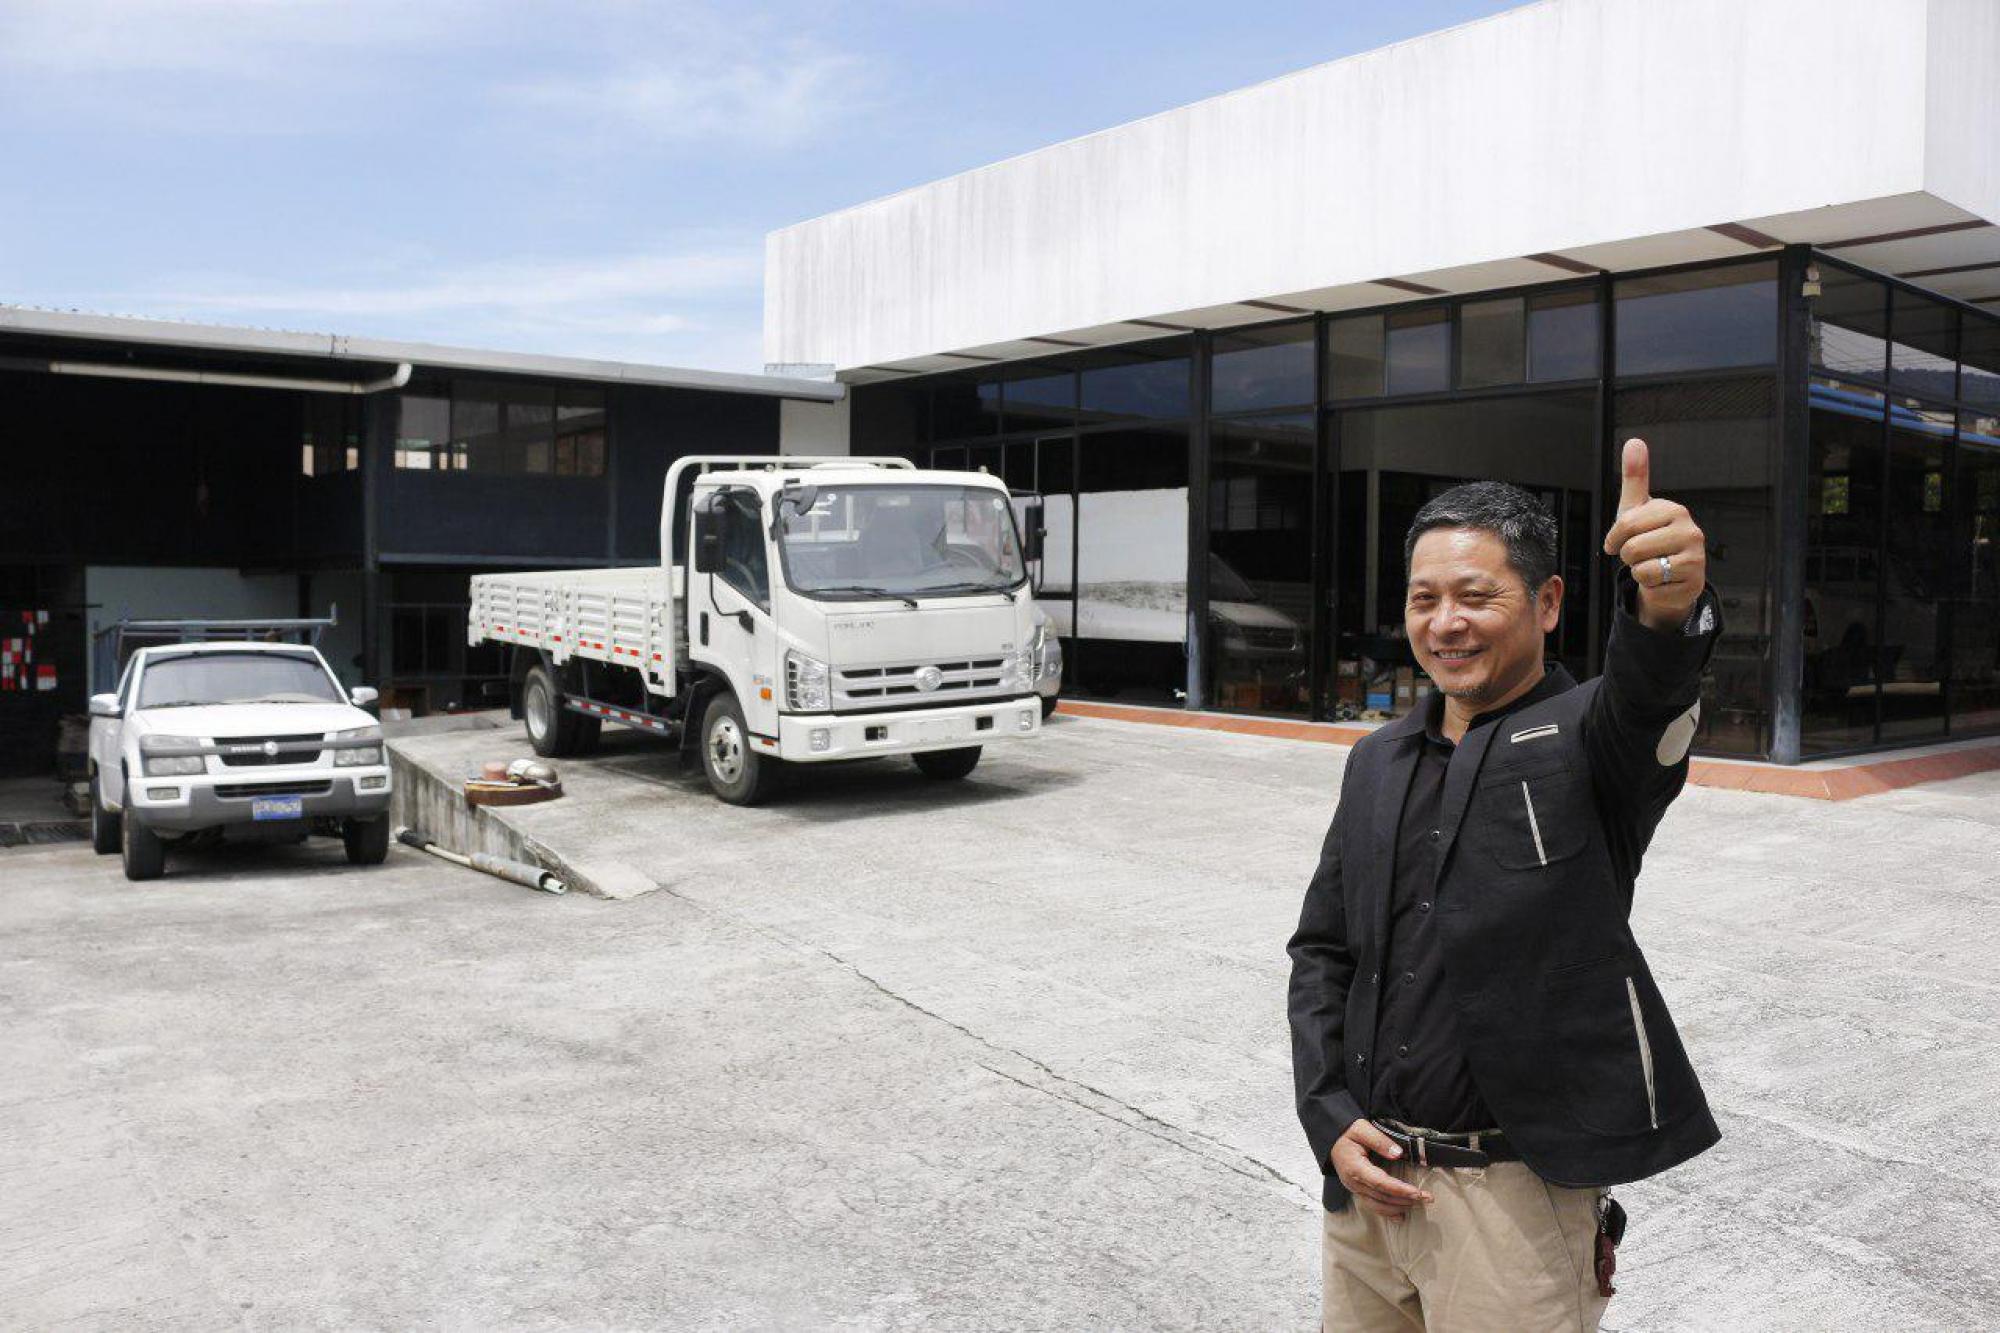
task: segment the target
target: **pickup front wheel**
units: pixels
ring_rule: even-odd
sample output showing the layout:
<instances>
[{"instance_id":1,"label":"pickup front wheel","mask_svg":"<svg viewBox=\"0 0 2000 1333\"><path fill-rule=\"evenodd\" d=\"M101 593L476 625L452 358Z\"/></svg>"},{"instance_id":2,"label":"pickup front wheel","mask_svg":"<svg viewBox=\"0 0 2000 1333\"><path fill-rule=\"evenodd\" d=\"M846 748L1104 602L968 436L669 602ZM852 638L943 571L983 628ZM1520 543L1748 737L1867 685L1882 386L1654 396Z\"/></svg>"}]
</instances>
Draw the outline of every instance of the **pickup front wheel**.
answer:
<instances>
[{"instance_id":1,"label":"pickup front wheel","mask_svg":"<svg viewBox=\"0 0 2000 1333\"><path fill-rule=\"evenodd\" d=\"M380 865L386 860L390 839L390 820L385 815L371 820L348 819L343 822L342 834L347 860L354 865Z\"/></svg>"},{"instance_id":2,"label":"pickup front wheel","mask_svg":"<svg viewBox=\"0 0 2000 1333\"><path fill-rule=\"evenodd\" d=\"M144 881L159 878L165 871L165 844L158 835L146 827L128 811L121 820L121 833L123 868L126 879L133 881Z\"/></svg>"},{"instance_id":3,"label":"pickup front wheel","mask_svg":"<svg viewBox=\"0 0 2000 1333\"><path fill-rule=\"evenodd\" d=\"M740 707L733 694L723 692L713 697L704 711L701 730L704 773L713 792L726 803L747 806L759 803L774 786L779 761L756 753Z\"/></svg>"},{"instance_id":4,"label":"pickup front wheel","mask_svg":"<svg viewBox=\"0 0 2000 1333\"><path fill-rule=\"evenodd\" d=\"M89 788L91 811L91 838L94 852L106 856L121 850L121 816L107 810L103 804L100 788L101 776L96 770L90 776Z\"/></svg>"}]
</instances>

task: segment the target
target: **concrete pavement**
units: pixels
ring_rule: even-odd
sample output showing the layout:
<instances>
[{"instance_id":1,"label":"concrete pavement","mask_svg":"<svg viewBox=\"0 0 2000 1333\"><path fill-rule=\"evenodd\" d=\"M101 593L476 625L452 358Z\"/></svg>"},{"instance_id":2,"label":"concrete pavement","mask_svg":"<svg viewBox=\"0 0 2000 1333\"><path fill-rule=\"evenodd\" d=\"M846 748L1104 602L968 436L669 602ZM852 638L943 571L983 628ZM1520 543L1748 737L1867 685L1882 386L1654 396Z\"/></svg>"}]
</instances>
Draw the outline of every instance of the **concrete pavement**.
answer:
<instances>
[{"instance_id":1,"label":"concrete pavement","mask_svg":"<svg viewBox=\"0 0 2000 1333\"><path fill-rule=\"evenodd\" d=\"M1346 751L1304 743L1061 718L1039 742L997 747L964 785L933 785L899 761L810 775L781 803L751 812L722 806L657 743L618 736L600 759L565 766L571 797L530 811L536 838L628 873L647 893L626 902L546 897L396 852L387 868L350 872L334 846L189 859L159 885L130 886L85 849L0 852L0 991L18 1075L0 1086L0 1314L10 1323L627 1328L1270 1328L1311 1326L1317 1306L1316 1174L1290 1110L1282 955ZM1988 1104L2000 1090L2000 876L1993 871L2000 773L1841 804L1691 788L1666 818L1638 889L1637 930L1723 1124L1721 1146L1668 1176L1618 1191L1633 1216L1607 1329L1967 1329L2000 1317L1980 1223L2000 1209ZM438 765L513 756L518 735L469 733L404 742Z\"/></svg>"}]
</instances>

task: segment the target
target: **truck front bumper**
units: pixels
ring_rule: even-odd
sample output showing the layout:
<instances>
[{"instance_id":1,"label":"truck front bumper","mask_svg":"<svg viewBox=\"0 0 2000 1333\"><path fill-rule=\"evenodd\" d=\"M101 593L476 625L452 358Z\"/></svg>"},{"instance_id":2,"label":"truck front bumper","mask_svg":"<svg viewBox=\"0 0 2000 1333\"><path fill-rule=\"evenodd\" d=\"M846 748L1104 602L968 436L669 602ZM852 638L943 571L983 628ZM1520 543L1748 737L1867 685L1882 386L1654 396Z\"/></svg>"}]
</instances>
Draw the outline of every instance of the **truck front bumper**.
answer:
<instances>
[{"instance_id":1,"label":"truck front bumper","mask_svg":"<svg viewBox=\"0 0 2000 1333\"><path fill-rule=\"evenodd\" d=\"M791 714L780 716L778 746L758 745L758 749L789 761L807 763L970 747L1037 734L1042 726L1038 695L1026 695L930 709L858 714Z\"/></svg>"},{"instance_id":2,"label":"truck front bumper","mask_svg":"<svg viewBox=\"0 0 2000 1333\"><path fill-rule=\"evenodd\" d=\"M336 776L323 769L293 777L217 780L208 775L131 779L124 805L124 817L135 818L145 827L164 832L189 832L207 828L256 823L252 804L258 796L300 795L303 821L324 817L371 819L388 815L392 786L387 767L343 770ZM172 798L157 799L153 793L175 792Z\"/></svg>"}]
</instances>

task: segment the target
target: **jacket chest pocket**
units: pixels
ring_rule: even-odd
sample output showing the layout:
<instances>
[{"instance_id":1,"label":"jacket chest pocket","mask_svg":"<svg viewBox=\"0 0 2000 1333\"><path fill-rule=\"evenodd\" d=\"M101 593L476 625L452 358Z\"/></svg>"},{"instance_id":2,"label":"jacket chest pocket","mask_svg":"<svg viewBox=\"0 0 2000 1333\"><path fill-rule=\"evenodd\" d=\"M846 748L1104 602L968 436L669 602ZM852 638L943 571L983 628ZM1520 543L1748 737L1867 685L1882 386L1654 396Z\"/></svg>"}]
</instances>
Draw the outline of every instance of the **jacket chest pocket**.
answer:
<instances>
[{"instance_id":1,"label":"jacket chest pocket","mask_svg":"<svg viewBox=\"0 0 2000 1333\"><path fill-rule=\"evenodd\" d=\"M1476 816L1482 825L1478 841L1503 869L1536 870L1575 856L1588 842L1589 793L1579 776L1565 766L1533 772L1496 775L1482 779Z\"/></svg>"}]
</instances>

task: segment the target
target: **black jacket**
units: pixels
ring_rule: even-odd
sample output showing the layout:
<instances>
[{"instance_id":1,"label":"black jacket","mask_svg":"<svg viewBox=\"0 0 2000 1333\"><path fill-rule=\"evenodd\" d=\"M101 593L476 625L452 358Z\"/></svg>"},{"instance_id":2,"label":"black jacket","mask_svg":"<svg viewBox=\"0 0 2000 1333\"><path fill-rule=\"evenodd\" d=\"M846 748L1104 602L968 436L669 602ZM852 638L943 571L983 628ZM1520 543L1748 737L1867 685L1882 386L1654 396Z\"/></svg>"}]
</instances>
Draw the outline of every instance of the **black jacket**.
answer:
<instances>
[{"instance_id":1,"label":"black jacket","mask_svg":"<svg viewBox=\"0 0 2000 1333\"><path fill-rule=\"evenodd\" d=\"M1653 831L1686 780L1686 744L1698 718L1700 677L1722 628L1714 591L1706 588L1690 622L1706 632L1657 632L1634 618L1636 585L1621 565L1603 674L1579 685L1558 665L1560 692L1467 734L1452 757L1442 796L1436 901L1443 956L1470 1068L1485 1101L1530 1168L1551 1183L1577 1186L1621 1183L1655 1174L1698 1154L1719 1140L1719 1131L1628 921L1636 876ZM1322 1174L1326 1208L1346 1207L1349 1193L1330 1169L1329 1150L1367 1104L1397 826L1426 717L1414 710L1356 743L1345 766L1336 810L1292 940L1289 1008L1298 1111Z\"/></svg>"}]
</instances>

